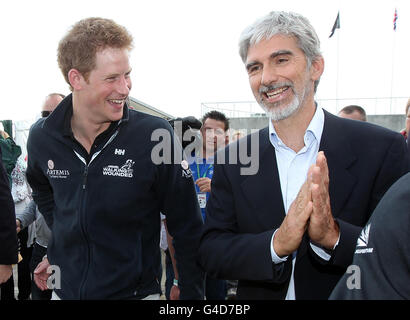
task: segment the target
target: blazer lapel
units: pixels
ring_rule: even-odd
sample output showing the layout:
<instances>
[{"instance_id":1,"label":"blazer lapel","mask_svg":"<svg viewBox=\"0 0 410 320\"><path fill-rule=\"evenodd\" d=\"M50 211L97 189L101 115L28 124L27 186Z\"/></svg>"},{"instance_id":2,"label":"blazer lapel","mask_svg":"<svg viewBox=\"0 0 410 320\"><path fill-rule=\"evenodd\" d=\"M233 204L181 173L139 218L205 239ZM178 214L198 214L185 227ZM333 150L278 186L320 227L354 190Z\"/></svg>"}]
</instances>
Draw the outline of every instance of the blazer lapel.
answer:
<instances>
[{"instance_id":1,"label":"blazer lapel","mask_svg":"<svg viewBox=\"0 0 410 320\"><path fill-rule=\"evenodd\" d=\"M349 167L355 162L357 158L350 146L350 142L344 136L342 131L347 129L340 125L340 119L337 117L325 111L325 119L323 132L319 150L324 152L327 159L329 171L329 192L333 217L337 217L340 213L352 190L358 179L348 171Z\"/></svg>"},{"instance_id":2,"label":"blazer lapel","mask_svg":"<svg viewBox=\"0 0 410 320\"><path fill-rule=\"evenodd\" d=\"M257 174L248 176L241 182L241 187L249 208L251 208L256 221L263 231L279 227L285 216L282 193L281 192L280 181L277 166L275 151L269 140L269 130L268 127L259 131L259 169Z\"/></svg>"}]
</instances>

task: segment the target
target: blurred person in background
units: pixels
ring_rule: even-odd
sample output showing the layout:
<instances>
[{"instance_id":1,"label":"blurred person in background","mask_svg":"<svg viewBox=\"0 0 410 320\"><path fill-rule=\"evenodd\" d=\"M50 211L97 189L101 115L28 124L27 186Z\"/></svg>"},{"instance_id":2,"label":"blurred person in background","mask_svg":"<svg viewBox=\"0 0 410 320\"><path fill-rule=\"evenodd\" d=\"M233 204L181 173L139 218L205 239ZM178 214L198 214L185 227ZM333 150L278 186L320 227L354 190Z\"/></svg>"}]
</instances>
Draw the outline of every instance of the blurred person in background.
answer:
<instances>
[{"instance_id":1,"label":"blurred person in background","mask_svg":"<svg viewBox=\"0 0 410 320\"><path fill-rule=\"evenodd\" d=\"M354 105L349 105L340 110L338 114L339 117L366 122L367 118L365 110L360 106Z\"/></svg>"}]
</instances>

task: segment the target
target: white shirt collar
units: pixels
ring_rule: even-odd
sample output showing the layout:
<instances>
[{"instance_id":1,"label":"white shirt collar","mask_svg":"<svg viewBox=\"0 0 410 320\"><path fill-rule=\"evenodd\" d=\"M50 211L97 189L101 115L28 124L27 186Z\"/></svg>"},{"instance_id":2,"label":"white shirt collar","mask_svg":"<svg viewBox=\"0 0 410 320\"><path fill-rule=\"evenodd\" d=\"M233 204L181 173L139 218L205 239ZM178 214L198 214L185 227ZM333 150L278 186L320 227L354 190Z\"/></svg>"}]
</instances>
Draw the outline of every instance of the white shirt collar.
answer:
<instances>
[{"instance_id":1,"label":"white shirt collar","mask_svg":"<svg viewBox=\"0 0 410 320\"><path fill-rule=\"evenodd\" d=\"M306 144L306 140L309 135L313 135L314 138L319 142L320 142L323 130L324 124L324 113L322 108L316 104L316 110L314 115L304 135L305 143ZM284 146L284 144L281 140L277 134L272 122L269 118L269 137L272 144L275 148L279 148L280 146Z\"/></svg>"}]
</instances>

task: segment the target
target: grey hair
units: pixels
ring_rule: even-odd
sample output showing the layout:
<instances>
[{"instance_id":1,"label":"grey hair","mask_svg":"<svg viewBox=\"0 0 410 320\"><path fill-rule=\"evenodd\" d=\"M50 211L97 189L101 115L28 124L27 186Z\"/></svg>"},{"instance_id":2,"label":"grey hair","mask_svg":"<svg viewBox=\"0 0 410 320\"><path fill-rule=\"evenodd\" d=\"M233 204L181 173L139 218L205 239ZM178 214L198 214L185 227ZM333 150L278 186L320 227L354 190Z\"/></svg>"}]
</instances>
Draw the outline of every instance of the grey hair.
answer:
<instances>
[{"instance_id":1,"label":"grey hair","mask_svg":"<svg viewBox=\"0 0 410 320\"><path fill-rule=\"evenodd\" d=\"M268 40L278 34L290 37L295 37L299 47L305 55L307 62L307 68L310 68L312 62L323 56L320 51L320 41L313 27L308 20L308 19L299 14L293 12L273 11L267 15L257 20L243 31L239 39L239 53L243 62L246 62L249 47L256 44L262 40L266 39ZM316 80L314 86L314 91L316 92L319 80Z\"/></svg>"}]
</instances>

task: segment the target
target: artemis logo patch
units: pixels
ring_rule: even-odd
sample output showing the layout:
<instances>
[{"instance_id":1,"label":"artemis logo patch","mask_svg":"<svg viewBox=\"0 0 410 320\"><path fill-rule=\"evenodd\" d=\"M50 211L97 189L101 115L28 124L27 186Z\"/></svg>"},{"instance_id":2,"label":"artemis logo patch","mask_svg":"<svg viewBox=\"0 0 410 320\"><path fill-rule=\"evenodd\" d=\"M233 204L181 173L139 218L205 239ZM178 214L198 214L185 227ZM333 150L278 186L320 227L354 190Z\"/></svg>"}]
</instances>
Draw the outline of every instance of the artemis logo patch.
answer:
<instances>
[{"instance_id":1,"label":"artemis logo patch","mask_svg":"<svg viewBox=\"0 0 410 320\"><path fill-rule=\"evenodd\" d=\"M115 176L128 178L132 178L133 176L133 170L132 168L135 162L130 159L128 159L125 164L120 167L115 165L109 165L103 168L103 175L106 176Z\"/></svg>"},{"instance_id":2,"label":"artemis logo patch","mask_svg":"<svg viewBox=\"0 0 410 320\"><path fill-rule=\"evenodd\" d=\"M65 179L70 175L69 170L67 170L55 169L55 165L53 161L52 160L48 160L47 164L48 168L46 172L46 174L50 177L48 178L59 179Z\"/></svg>"},{"instance_id":3,"label":"artemis logo patch","mask_svg":"<svg viewBox=\"0 0 410 320\"><path fill-rule=\"evenodd\" d=\"M355 252L355 254L367 253L371 253L373 252L373 248L365 248L368 246L370 231L371 224L370 223L364 227L357 241L357 248Z\"/></svg>"}]
</instances>

